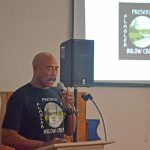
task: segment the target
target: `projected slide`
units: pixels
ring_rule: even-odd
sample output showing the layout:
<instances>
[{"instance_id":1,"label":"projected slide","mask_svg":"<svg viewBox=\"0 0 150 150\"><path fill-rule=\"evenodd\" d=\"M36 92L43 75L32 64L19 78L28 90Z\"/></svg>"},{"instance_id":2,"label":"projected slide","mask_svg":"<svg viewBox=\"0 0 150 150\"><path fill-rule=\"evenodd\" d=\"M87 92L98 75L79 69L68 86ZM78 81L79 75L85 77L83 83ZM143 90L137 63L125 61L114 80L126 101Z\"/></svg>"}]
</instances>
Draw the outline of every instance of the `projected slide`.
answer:
<instances>
[{"instance_id":1,"label":"projected slide","mask_svg":"<svg viewBox=\"0 0 150 150\"><path fill-rule=\"evenodd\" d=\"M109 0L104 0L102 4L100 0L85 0L85 38L94 40L94 81L98 83L106 82L109 83L139 83L150 84L150 0L114 0L116 1Z\"/></svg>"},{"instance_id":2,"label":"projected slide","mask_svg":"<svg viewBox=\"0 0 150 150\"><path fill-rule=\"evenodd\" d=\"M150 6L149 4L133 3L119 3L119 58L122 59L128 59L147 60L145 59L150 60Z\"/></svg>"}]
</instances>

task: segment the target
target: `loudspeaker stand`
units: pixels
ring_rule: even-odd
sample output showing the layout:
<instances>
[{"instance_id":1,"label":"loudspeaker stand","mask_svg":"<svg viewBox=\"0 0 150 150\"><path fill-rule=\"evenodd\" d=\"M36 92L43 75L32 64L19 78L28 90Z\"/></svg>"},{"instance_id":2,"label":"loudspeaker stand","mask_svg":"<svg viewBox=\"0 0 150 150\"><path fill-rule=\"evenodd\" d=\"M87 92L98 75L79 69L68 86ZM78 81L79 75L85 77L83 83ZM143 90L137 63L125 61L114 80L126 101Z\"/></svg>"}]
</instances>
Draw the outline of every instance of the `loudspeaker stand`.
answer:
<instances>
[{"instance_id":1,"label":"loudspeaker stand","mask_svg":"<svg viewBox=\"0 0 150 150\"><path fill-rule=\"evenodd\" d=\"M77 124L78 116L78 91L77 87L74 87L74 104L76 111L76 126L75 131L73 137L73 141L76 142L77 142L77 128L78 122Z\"/></svg>"}]
</instances>

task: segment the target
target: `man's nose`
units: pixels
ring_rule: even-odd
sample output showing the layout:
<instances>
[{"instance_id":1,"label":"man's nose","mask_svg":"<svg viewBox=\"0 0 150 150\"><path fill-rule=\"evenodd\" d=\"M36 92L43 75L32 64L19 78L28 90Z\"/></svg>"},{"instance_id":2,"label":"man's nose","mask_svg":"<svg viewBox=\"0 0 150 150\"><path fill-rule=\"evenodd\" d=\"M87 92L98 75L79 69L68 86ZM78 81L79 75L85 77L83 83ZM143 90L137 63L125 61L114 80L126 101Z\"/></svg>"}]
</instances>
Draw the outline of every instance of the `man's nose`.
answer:
<instances>
[{"instance_id":1,"label":"man's nose","mask_svg":"<svg viewBox=\"0 0 150 150\"><path fill-rule=\"evenodd\" d=\"M51 74L53 75L57 75L57 70L54 68L52 68Z\"/></svg>"}]
</instances>

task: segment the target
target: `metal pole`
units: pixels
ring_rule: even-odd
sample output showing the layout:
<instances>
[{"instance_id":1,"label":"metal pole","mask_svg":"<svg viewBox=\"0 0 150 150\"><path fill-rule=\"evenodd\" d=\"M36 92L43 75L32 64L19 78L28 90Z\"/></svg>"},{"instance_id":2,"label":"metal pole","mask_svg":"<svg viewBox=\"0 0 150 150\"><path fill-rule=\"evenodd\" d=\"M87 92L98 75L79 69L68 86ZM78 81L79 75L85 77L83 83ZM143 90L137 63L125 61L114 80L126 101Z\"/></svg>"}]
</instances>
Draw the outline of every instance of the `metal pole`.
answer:
<instances>
[{"instance_id":1,"label":"metal pole","mask_svg":"<svg viewBox=\"0 0 150 150\"><path fill-rule=\"evenodd\" d=\"M76 142L77 142L77 129L78 125L77 127L78 123L78 91L77 87L74 87L74 104L76 111L76 126L75 131L73 137L73 141Z\"/></svg>"}]
</instances>

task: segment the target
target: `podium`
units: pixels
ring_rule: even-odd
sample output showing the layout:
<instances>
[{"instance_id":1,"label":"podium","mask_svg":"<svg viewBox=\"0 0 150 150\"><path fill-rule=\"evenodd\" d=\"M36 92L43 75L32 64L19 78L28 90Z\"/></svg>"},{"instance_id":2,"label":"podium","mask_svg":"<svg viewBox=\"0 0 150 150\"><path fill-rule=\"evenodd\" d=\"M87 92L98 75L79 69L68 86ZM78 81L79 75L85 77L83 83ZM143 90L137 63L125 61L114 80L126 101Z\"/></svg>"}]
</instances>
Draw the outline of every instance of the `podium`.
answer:
<instances>
[{"instance_id":1,"label":"podium","mask_svg":"<svg viewBox=\"0 0 150 150\"><path fill-rule=\"evenodd\" d=\"M46 146L41 148L35 149L38 150L103 150L105 145L110 144L115 142L109 141L103 141L97 140L99 141L90 141L82 142L66 143L55 144L48 146Z\"/></svg>"}]
</instances>

